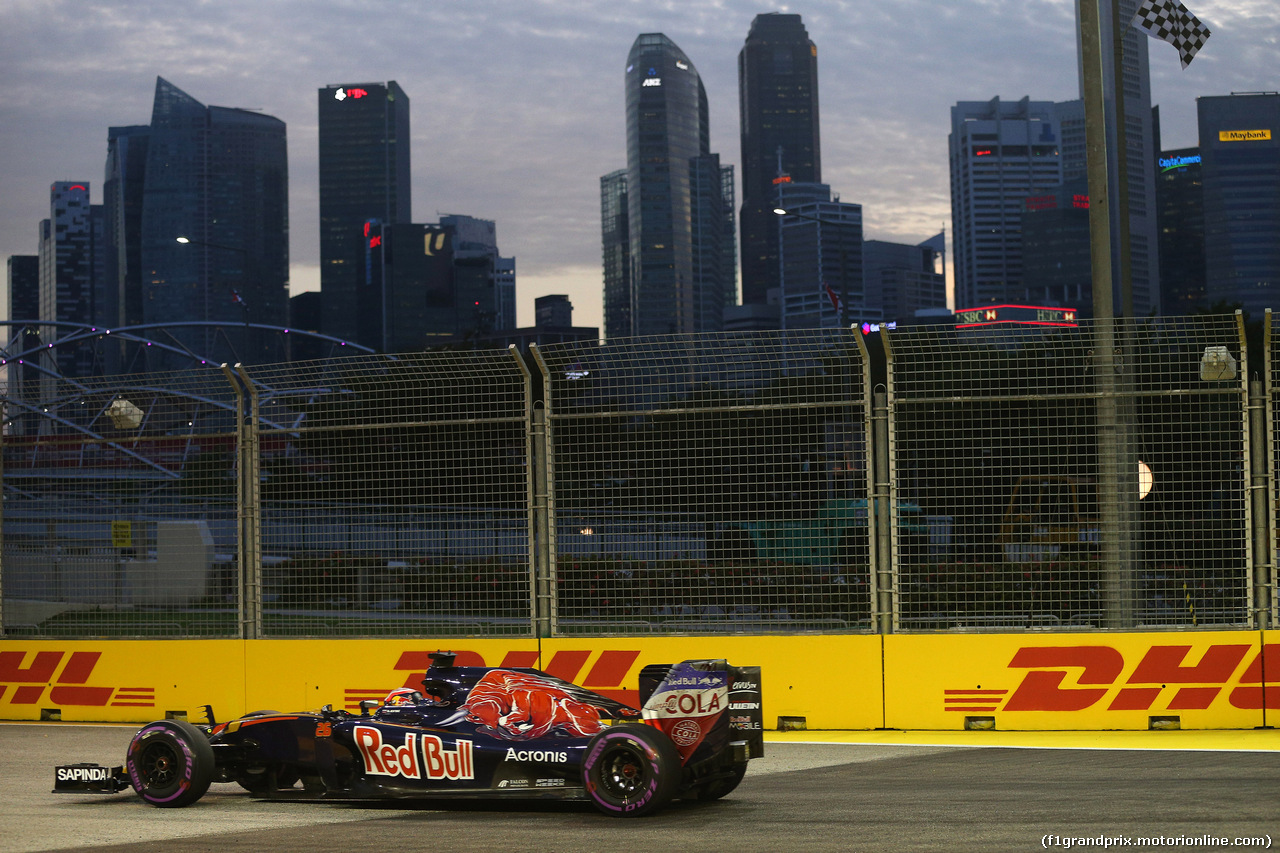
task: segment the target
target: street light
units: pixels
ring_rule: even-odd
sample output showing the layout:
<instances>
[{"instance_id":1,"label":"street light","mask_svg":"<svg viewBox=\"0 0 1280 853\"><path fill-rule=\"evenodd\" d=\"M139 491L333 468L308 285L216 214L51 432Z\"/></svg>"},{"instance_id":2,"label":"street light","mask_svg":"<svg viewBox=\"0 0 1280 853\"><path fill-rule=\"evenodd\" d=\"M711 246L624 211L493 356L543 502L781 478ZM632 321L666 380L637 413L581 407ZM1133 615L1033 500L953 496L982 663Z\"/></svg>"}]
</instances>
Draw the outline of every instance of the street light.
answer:
<instances>
[{"instance_id":1,"label":"street light","mask_svg":"<svg viewBox=\"0 0 1280 853\"><path fill-rule=\"evenodd\" d=\"M839 248L840 268L840 288L838 294L838 323L843 328L848 328L849 322L847 292L847 249L841 239ZM846 221L829 219L798 212L778 206L773 209L773 213L779 217L790 216L795 218L833 226L842 226L852 224ZM821 232L817 241L820 254L822 242ZM784 300L781 310L784 318L787 310ZM819 263L819 275L821 280L822 269ZM831 296L831 289L827 286L828 296ZM779 245L781 253L781 239Z\"/></svg>"}]
</instances>

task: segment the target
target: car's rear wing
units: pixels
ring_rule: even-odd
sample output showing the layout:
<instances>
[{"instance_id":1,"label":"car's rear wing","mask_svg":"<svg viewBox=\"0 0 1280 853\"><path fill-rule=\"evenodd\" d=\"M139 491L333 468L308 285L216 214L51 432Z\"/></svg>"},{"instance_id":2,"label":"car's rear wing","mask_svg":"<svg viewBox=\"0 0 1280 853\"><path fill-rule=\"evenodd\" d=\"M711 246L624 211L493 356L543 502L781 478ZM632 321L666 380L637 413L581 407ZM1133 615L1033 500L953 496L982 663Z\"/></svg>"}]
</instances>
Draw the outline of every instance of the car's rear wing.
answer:
<instances>
[{"instance_id":1,"label":"car's rear wing","mask_svg":"<svg viewBox=\"0 0 1280 853\"><path fill-rule=\"evenodd\" d=\"M735 741L745 741L748 746L748 758L763 758L763 717L761 679L761 668L757 666L730 667L729 712L729 724Z\"/></svg>"},{"instance_id":2,"label":"car's rear wing","mask_svg":"<svg viewBox=\"0 0 1280 853\"><path fill-rule=\"evenodd\" d=\"M645 720L669 733L687 760L693 751L718 724L727 728L727 744L741 760L763 757L763 713L760 666L733 666L725 660L688 660L678 664L649 664L640 672L639 689Z\"/></svg>"}]
</instances>

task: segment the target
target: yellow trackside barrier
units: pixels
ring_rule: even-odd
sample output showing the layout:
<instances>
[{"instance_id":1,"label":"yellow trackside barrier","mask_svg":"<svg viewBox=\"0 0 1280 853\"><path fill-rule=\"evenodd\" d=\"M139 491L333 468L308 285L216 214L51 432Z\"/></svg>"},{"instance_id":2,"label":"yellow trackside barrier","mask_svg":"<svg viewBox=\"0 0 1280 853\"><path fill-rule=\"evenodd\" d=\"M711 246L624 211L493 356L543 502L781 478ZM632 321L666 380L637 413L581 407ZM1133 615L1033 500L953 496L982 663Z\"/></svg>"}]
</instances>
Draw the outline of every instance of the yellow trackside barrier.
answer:
<instances>
[{"instance_id":1,"label":"yellow trackside barrier","mask_svg":"<svg viewBox=\"0 0 1280 853\"><path fill-rule=\"evenodd\" d=\"M0 640L0 719L15 720L61 719L65 721L142 722L181 714L196 719L202 704L231 708L243 707L246 680L244 642L223 640L109 641Z\"/></svg>"},{"instance_id":2,"label":"yellow trackside barrier","mask_svg":"<svg viewBox=\"0 0 1280 853\"><path fill-rule=\"evenodd\" d=\"M435 650L455 651L458 664L535 667L603 694L634 703L641 667L691 658L725 658L734 663L761 666L766 726L834 730L995 728L1001 730L1236 729L1275 724L1280 715L1280 632L1225 631L1136 634L1016 634L848 635L543 639L474 639L95 641L0 640L0 719L135 722L180 715L202 720L202 705L211 704L220 720L256 710L303 710L326 705L355 710L362 699L380 699L392 688L417 685Z\"/></svg>"},{"instance_id":3,"label":"yellow trackside barrier","mask_svg":"<svg viewBox=\"0 0 1280 853\"><path fill-rule=\"evenodd\" d=\"M898 635L885 637L885 713L889 727L905 729L954 729L991 727L1004 730L1088 730L1168 728L1249 728L1264 725L1263 636L1258 631L1160 633L1156 634ZM1274 665L1272 694L1273 718L1280 717L1280 646L1268 645Z\"/></svg>"}]
</instances>

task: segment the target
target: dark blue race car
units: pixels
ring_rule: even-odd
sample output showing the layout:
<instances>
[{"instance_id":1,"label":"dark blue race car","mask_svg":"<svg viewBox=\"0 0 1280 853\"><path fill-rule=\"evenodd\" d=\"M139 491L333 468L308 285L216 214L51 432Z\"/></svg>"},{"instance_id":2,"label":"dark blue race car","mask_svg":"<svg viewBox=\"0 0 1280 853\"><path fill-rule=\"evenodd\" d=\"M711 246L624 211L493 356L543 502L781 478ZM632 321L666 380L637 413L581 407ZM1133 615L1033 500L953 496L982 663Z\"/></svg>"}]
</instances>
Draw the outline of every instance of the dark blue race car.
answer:
<instances>
[{"instance_id":1,"label":"dark blue race car","mask_svg":"<svg viewBox=\"0 0 1280 853\"><path fill-rule=\"evenodd\" d=\"M381 701L362 701L359 714L327 707L305 713L258 712L218 724L211 708L205 725L165 719L145 725L131 740L124 766L113 767L84 763L56 767L54 792L119 792L131 787L146 801L160 807L181 807L197 801L214 782L235 782L255 796L274 799L358 800L516 797L588 800L607 815L646 815L675 797L715 800L731 792L743 778L749 759L763 756L763 718L759 667L736 667L721 659L644 666L640 676L641 708L635 708L530 668L455 666L452 653L436 653L419 690L401 687Z\"/></svg>"}]
</instances>

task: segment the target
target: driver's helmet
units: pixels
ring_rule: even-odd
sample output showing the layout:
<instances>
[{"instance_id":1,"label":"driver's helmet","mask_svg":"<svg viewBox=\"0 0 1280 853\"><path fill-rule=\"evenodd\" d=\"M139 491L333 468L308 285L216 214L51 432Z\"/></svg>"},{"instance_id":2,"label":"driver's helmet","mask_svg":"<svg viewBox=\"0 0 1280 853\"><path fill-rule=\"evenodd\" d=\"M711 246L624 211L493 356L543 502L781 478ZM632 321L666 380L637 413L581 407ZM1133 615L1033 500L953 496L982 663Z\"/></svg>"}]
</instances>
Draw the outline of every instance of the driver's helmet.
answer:
<instances>
[{"instance_id":1,"label":"driver's helmet","mask_svg":"<svg viewBox=\"0 0 1280 853\"><path fill-rule=\"evenodd\" d=\"M405 688L398 688L388 693L384 700L383 705L387 707L406 706L417 705L423 701L423 695L418 691L407 687Z\"/></svg>"}]
</instances>

